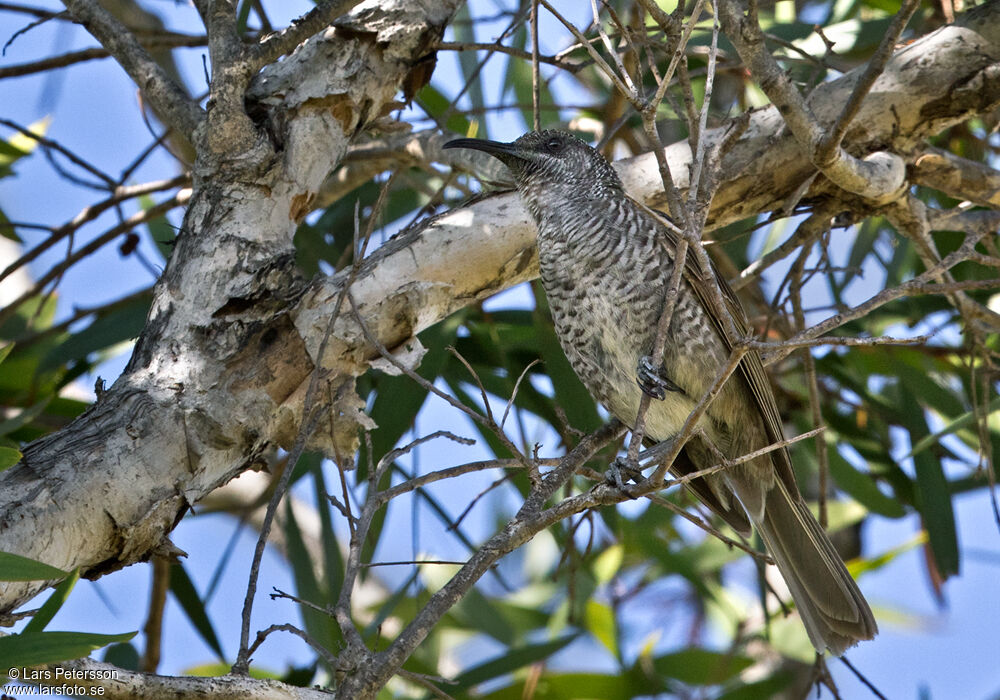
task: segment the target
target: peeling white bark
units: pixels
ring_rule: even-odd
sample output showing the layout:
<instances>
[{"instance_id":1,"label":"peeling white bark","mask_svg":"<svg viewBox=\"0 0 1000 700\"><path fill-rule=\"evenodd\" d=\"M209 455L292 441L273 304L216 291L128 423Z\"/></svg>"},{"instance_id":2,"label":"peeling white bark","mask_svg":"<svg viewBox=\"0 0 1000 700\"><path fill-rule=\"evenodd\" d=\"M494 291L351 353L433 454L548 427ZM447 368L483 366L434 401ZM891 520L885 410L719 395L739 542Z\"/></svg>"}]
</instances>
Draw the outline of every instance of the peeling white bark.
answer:
<instances>
[{"instance_id":1,"label":"peeling white bark","mask_svg":"<svg viewBox=\"0 0 1000 700\"><path fill-rule=\"evenodd\" d=\"M214 154L203 144L221 139L204 123L195 135L200 145L192 199L173 255L157 287L151 312L127 370L87 413L61 431L26 447L23 463L1 474L0 536L4 550L40 559L67 570L80 567L92 578L148 557L163 541L190 504L259 461L265 450L294 436L303 407L293 399L314 368L288 312L307 285L296 273L290 244L299 213L346 150L349 137L392 102L412 63L437 41L458 2L371 1L358 6L349 20L351 31L330 30L302 45L294 57L263 70L252 87L253 97L271 107L273 143L262 136L244 152ZM269 90L294 63L300 72L338 92L327 99L307 98L285 109L282 93ZM11 609L42 589L41 583L0 583L0 609Z\"/></svg>"}]
</instances>

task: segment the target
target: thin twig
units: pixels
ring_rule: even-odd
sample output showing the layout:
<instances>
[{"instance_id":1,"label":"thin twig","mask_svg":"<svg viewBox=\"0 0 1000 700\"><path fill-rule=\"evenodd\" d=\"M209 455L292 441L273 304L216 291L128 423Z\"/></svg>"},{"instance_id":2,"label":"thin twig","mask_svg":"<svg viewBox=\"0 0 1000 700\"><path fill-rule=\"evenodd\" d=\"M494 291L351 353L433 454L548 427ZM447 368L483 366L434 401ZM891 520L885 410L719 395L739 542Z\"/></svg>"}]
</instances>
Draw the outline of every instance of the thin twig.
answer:
<instances>
[{"instance_id":1,"label":"thin twig","mask_svg":"<svg viewBox=\"0 0 1000 700\"><path fill-rule=\"evenodd\" d=\"M38 294L51 282L56 279L71 266L138 225L149 221L186 202L191 191L182 191L167 200L135 214L118 225L113 227L55 265L37 280L30 288L0 311L0 325L16 313L19 306Z\"/></svg>"},{"instance_id":2,"label":"thin twig","mask_svg":"<svg viewBox=\"0 0 1000 700\"><path fill-rule=\"evenodd\" d=\"M286 468L276 484L262 522L252 562L242 616L240 648L232 670L234 674L243 675L247 674L250 655L249 644L249 633L251 613L263 554L277 508L286 491L295 466L322 415L325 404L316 403L316 396L323 375L323 358L335 324L352 285L361 267L374 227L374 222L385 200L393 180L392 176L382 187L363 239L355 244L357 255L327 323L325 331L316 353L315 365L303 400L303 419L288 457ZM346 381L338 388L338 394L353 385L353 381ZM356 223L354 235L358 236L358 227ZM337 396L331 401L331 405L341 397Z\"/></svg>"},{"instance_id":3,"label":"thin twig","mask_svg":"<svg viewBox=\"0 0 1000 700\"><path fill-rule=\"evenodd\" d=\"M533 53L525 50L497 43L473 42L449 42L443 41L437 43L434 48L438 50L454 51L458 52L467 51L492 51L525 60L534 60ZM537 57L537 62L554 66L571 74L575 74L584 67L581 63L576 63L540 53Z\"/></svg>"},{"instance_id":4,"label":"thin twig","mask_svg":"<svg viewBox=\"0 0 1000 700\"><path fill-rule=\"evenodd\" d=\"M524 465L530 467L530 461L513 443L492 419L477 412L443 391L417 373L410 367L399 361L371 332L357 307L352 295L348 292L348 299L351 305L353 315L368 343L373 346L380 356L416 382L427 391L434 394L462 412L476 422L490 429L498 438L513 454L518 456ZM492 412L487 401L486 410Z\"/></svg>"},{"instance_id":5,"label":"thin twig","mask_svg":"<svg viewBox=\"0 0 1000 700\"><path fill-rule=\"evenodd\" d=\"M337 657L329 652L329 650L321 643L313 638L305 632L297 628L290 624L274 624L258 632L256 639L253 644L249 649L249 655L251 655L257 650L270 634L279 631L283 631L288 632L300 638L318 654L330 668L337 669Z\"/></svg>"},{"instance_id":6,"label":"thin twig","mask_svg":"<svg viewBox=\"0 0 1000 700\"><path fill-rule=\"evenodd\" d=\"M978 232L968 235L964 243L956 250L944 257L941 261L913 279L894 287L883 290L857 306L846 309L831 317L797 334L763 357L764 365L772 364L783 359L804 341L811 341L853 320L867 315L876 309L890 302L913 294L950 293L958 290L995 287L995 280L973 280L955 283L934 283L940 274L963 261L985 232Z\"/></svg>"},{"instance_id":7,"label":"thin twig","mask_svg":"<svg viewBox=\"0 0 1000 700\"><path fill-rule=\"evenodd\" d=\"M757 560L767 564L773 564L773 560L766 554L755 549L744 543L727 536L705 520L685 510L666 498L655 494L645 496L650 502L665 508L695 525L704 531L727 545L741 550Z\"/></svg>"},{"instance_id":8,"label":"thin twig","mask_svg":"<svg viewBox=\"0 0 1000 700\"><path fill-rule=\"evenodd\" d=\"M530 26L532 47L531 56L532 78L533 120L533 128L536 132L541 130L540 114L541 96L540 92L541 88L539 46L538 11L538 0L532 0L530 20Z\"/></svg>"},{"instance_id":9,"label":"thin twig","mask_svg":"<svg viewBox=\"0 0 1000 700\"><path fill-rule=\"evenodd\" d=\"M170 179L116 188L110 198L85 207L70 221L52 230L52 235L48 236L40 243L6 267L0 274L1 281L20 268L34 260L54 245L73 233L85 224L95 219L105 211L129 199L183 186L189 184L190 178L186 173Z\"/></svg>"},{"instance_id":10,"label":"thin twig","mask_svg":"<svg viewBox=\"0 0 1000 700\"><path fill-rule=\"evenodd\" d=\"M88 61L108 58L112 55L107 49L100 47L92 47L25 63L11 65L0 67L0 80L8 78L20 77L67 67ZM169 33L159 37L139 38L140 45L147 49L172 48L191 48L207 46L207 37Z\"/></svg>"},{"instance_id":11,"label":"thin twig","mask_svg":"<svg viewBox=\"0 0 1000 700\"><path fill-rule=\"evenodd\" d=\"M377 472L383 470L385 466L408 454L417 447L429 441L442 437L446 438L463 445L469 446L475 444L475 440L458 436L446 430L439 430L428 435L417 438L405 446L400 448L396 448L386 453L379 461L376 467Z\"/></svg>"},{"instance_id":12,"label":"thin twig","mask_svg":"<svg viewBox=\"0 0 1000 700\"><path fill-rule=\"evenodd\" d=\"M523 369L515 383L510 397L507 402L503 415L500 422L500 427L503 428L505 424L511 408L513 406L521 384L523 380L527 375L531 368L538 364L541 364L541 360L536 359L531 362Z\"/></svg>"},{"instance_id":13,"label":"thin twig","mask_svg":"<svg viewBox=\"0 0 1000 700\"><path fill-rule=\"evenodd\" d=\"M382 505L401 495L435 482L474 472L496 469L523 469L524 465L521 460L513 459L495 459L483 461L466 463L458 466L438 470L414 477L378 493L378 504ZM560 461L555 458L535 458L538 465L543 466L556 466Z\"/></svg>"},{"instance_id":14,"label":"thin twig","mask_svg":"<svg viewBox=\"0 0 1000 700\"><path fill-rule=\"evenodd\" d=\"M115 179L57 142L8 119L0 118L0 124L17 131L24 136L28 137L47 149L52 149L62 154L74 164L90 173L102 181L109 187L113 187L116 183Z\"/></svg>"},{"instance_id":15,"label":"thin twig","mask_svg":"<svg viewBox=\"0 0 1000 700\"><path fill-rule=\"evenodd\" d=\"M811 251L811 246L803 246L790 273L792 280L789 291L796 328L801 331L806 327L805 315L802 304L803 269ZM815 361L810 348L805 346L801 352L803 367L807 382L812 423L815 429L823 428L823 423ZM815 445L819 482L818 487L819 515L818 520L821 527L825 530L827 525L827 482L829 466L826 441L817 440Z\"/></svg>"}]
</instances>

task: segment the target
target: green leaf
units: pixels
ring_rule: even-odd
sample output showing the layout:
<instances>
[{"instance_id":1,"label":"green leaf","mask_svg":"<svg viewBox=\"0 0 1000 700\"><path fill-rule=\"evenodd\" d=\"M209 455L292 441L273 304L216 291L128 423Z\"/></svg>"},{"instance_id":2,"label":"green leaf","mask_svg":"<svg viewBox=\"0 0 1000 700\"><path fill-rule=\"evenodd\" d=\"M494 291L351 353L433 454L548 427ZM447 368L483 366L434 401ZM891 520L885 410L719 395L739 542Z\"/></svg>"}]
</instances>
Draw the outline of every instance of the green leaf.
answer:
<instances>
[{"instance_id":1,"label":"green leaf","mask_svg":"<svg viewBox=\"0 0 1000 700\"><path fill-rule=\"evenodd\" d=\"M373 454L372 461L376 462L396 446L410 428L426 398L426 391L406 375L394 376L379 373L370 373L369 379L377 395L369 414L379 427L371 433ZM419 369L421 375L432 383L438 377L450 356L446 348L453 342L463 315L459 312L420 333L418 337L427 351L422 359ZM368 535L362 548L362 561L370 561L381 536L388 509L382 508L377 511L372 520ZM365 478L367 471L367 452L363 447L356 475L359 480ZM388 487L392 474L387 471L384 482L378 485L379 489Z\"/></svg>"},{"instance_id":2,"label":"green leaf","mask_svg":"<svg viewBox=\"0 0 1000 700\"><path fill-rule=\"evenodd\" d=\"M0 471L2 471L17 464L22 458L22 453L15 448L10 447L0 446Z\"/></svg>"},{"instance_id":3,"label":"green leaf","mask_svg":"<svg viewBox=\"0 0 1000 700\"><path fill-rule=\"evenodd\" d=\"M362 637L369 638L379 633L379 629L402 602L408 601L407 592L421 574L419 568L414 568L413 573L387 598L379 603L375 616L365 627L362 632Z\"/></svg>"},{"instance_id":4,"label":"green leaf","mask_svg":"<svg viewBox=\"0 0 1000 700\"><path fill-rule=\"evenodd\" d=\"M691 648L658 657L653 660L653 666L659 674L693 685L716 685L731 679L754 663L753 659L747 657L714 652L698 648Z\"/></svg>"},{"instance_id":5,"label":"green leaf","mask_svg":"<svg viewBox=\"0 0 1000 700\"><path fill-rule=\"evenodd\" d=\"M7 177L13 173L12 165L18 160L30 154L38 146L38 141L18 131L11 136L7 141L0 140L0 178ZM27 130L41 136L45 134L51 121L51 117L46 117L29 125Z\"/></svg>"},{"instance_id":6,"label":"green leaf","mask_svg":"<svg viewBox=\"0 0 1000 700\"><path fill-rule=\"evenodd\" d=\"M321 607L332 605L337 601L326 599L326 592L321 587L317 578L311 557L303 539L292 508L290 498L285 503L285 521L284 526L288 558L295 583L297 597ZM340 629L331 615L323 613L308 605L299 604L299 609L306 631L325 648L335 650L344 642Z\"/></svg>"},{"instance_id":7,"label":"green leaf","mask_svg":"<svg viewBox=\"0 0 1000 700\"><path fill-rule=\"evenodd\" d=\"M70 573L32 559L15 554L0 551L0 581L37 581L60 580L70 575Z\"/></svg>"},{"instance_id":8,"label":"green leaf","mask_svg":"<svg viewBox=\"0 0 1000 700\"><path fill-rule=\"evenodd\" d=\"M199 595L191 579L181 563L175 561L170 565L169 580L169 589L181 607L188 619L206 644L213 650L221 661L225 662L225 656L206 610L204 602Z\"/></svg>"},{"instance_id":9,"label":"green leaf","mask_svg":"<svg viewBox=\"0 0 1000 700\"><path fill-rule=\"evenodd\" d=\"M168 260L172 253L177 234L174 226L170 224L165 215L160 215L146 222L146 229L150 239L154 244L164 261ZM148 195L143 195L139 197L139 204L143 211L147 211L157 203Z\"/></svg>"},{"instance_id":10,"label":"green leaf","mask_svg":"<svg viewBox=\"0 0 1000 700\"><path fill-rule=\"evenodd\" d=\"M53 631L28 634L16 634L0 638L0 674L5 674L12 668L54 663L83 657L95 650L113 643L126 642L135 636L136 632L111 635L74 632Z\"/></svg>"},{"instance_id":11,"label":"green leaf","mask_svg":"<svg viewBox=\"0 0 1000 700\"><path fill-rule=\"evenodd\" d=\"M344 575L344 561L336 534L333 527L330 504L326 497L328 493L323 472L323 461L321 457L308 467L313 476L316 499L316 509L320 518L320 533L324 560L323 577L325 581L326 599L334 602L338 600Z\"/></svg>"},{"instance_id":12,"label":"green leaf","mask_svg":"<svg viewBox=\"0 0 1000 700\"><path fill-rule=\"evenodd\" d=\"M375 463L395 447L411 427L425 401L428 392L406 375L393 376L376 371L370 379L376 395L369 414L379 427L371 433ZM418 338L426 350L418 369L421 376L433 383L444 367L450 356L447 349L456 336L461 318L450 317L418 334ZM366 472L362 469L359 475L364 476Z\"/></svg>"},{"instance_id":13,"label":"green leaf","mask_svg":"<svg viewBox=\"0 0 1000 700\"><path fill-rule=\"evenodd\" d=\"M619 544L615 544L608 547L594 558L591 567L595 579L598 585L606 584L617 574L623 564L625 551L623 545Z\"/></svg>"},{"instance_id":14,"label":"green leaf","mask_svg":"<svg viewBox=\"0 0 1000 700\"><path fill-rule=\"evenodd\" d=\"M140 659L138 651L132 643L119 643L108 646L105 651L103 659L105 663L109 663L126 670L135 671L140 671Z\"/></svg>"},{"instance_id":15,"label":"green leaf","mask_svg":"<svg viewBox=\"0 0 1000 700\"><path fill-rule=\"evenodd\" d=\"M283 675L278 678L281 682L291 686L307 688L311 686L318 667L318 663L314 663L301 666L291 666Z\"/></svg>"},{"instance_id":16,"label":"green leaf","mask_svg":"<svg viewBox=\"0 0 1000 700\"><path fill-rule=\"evenodd\" d=\"M16 231L16 227L12 225L9 219L4 212L0 208L0 236L19 244L23 244L23 241ZM0 166L0 177L2 177L3 168Z\"/></svg>"},{"instance_id":17,"label":"green leaf","mask_svg":"<svg viewBox=\"0 0 1000 700\"><path fill-rule=\"evenodd\" d=\"M466 92L473 108L481 113L485 105L482 83L478 78L480 59L477 51L458 51L457 54L464 82L470 87ZM457 42L466 43L476 43L475 24L469 21L471 17L468 6L464 2L456 14L451 26Z\"/></svg>"},{"instance_id":18,"label":"green leaf","mask_svg":"<svg viewBox=\"0 0 1000 700\"><path fill-rule=\"evenodd\" d=\"M23 634L41 633L47 625L62 606L71 591L79 579L80 572L78 567L58 585L46 601L21 632Z\"/></svg>"},{"instance_id":19,"label":"green leaf","mask_svg":"<svg viewBox=\"0 0 1000 700\"><path fill-rule=\"evenodd\" d=\"M899 381L905 383L909 391L920 398L922 404L936 412L945 419L962 414L966 407L954 391L935 378L938 367L922 353L908 349L898 348L886 355L887 360L892 364L887 369L888 376L895 375Z\"/></svg>"},{"instance_id":20,"label":"green leaf","mask_svg":"<svg viewBox=\"0 0 1000 700\"><path fill-rule=\"evenodd\" d=\"M838 452L834 446L835 441L831 436L828 440L831 448L828 452L828 459L830 472L838 486L845 492L870 511L892 518L899 518L904 516L906 512L901 503L897 500L886 495L880 490L871 476L856 469Z\"/></svg>"},{"instance_id":21,"label":"green leaf","mask_svg":"<svg viewBox=\"0 0 1000 700\"><path fill-rule=\"evenodd\" d=\"M553 641L516 647L507 650L502 655L471 668L458 676L453 684L448 685L449 690L469 688L480 683L494 679L517 670L531 664L542 662L564 648L578 637L575 635L569 635Z\"/></svg>"},{"instance_id":22,"label":"green leaf","mask_svg":"<svg viewBox=\"0 0 1000 700\"><path fill-rule=\"evenodd\" d=\"M519 681L511 685L480 697L480 700L522 700L527 697L537 700L631 700L639 696L654 696L663 689L654 685L642 674L632 673L624 675L616 673L601 674L595 673L554 673L546 672L532 682L530 696L525 681Z\"/></svg>"},{"instance_id":23,"label":"green leaf","mask_svg":"<svg viewBox=\"0 0 1000 700\"><path fill-rule=\"evenodd\" d=\"M790 672L780 671L766 679L746 684L717 696L716 700L763 700L781 696L783 691L788 688L794 678Z\"/></svg>"},{"instance_id":24,"label":"green leaf","mask_svg":"<svg viewBox=\"0 0 1000 700\"><path fill-rule=\"evenodd\" d=\"M856 577L863 573L878 570L884 567L906 552L927 542L927 532L921 531L909 540L901 545L890 549L876 556L863 559L856 559L849 563L848 567L851 574Z\"/></svg>"},{"instance_id":25,"label":"green leaf","mask_svg":"<svg viewBox=\"0 0 1000 700\"><path fill-rule=\"evenodd\" d=\"M517 630L494 606L492 600L475 589L471 589L467 595L453 609L454 614L472 629L487 635L507 646L511 646L516 642Z\"/></svg>"},{"instance_id":26,"label":"green leaf","mask_svg":"<svg viewBox=\"0 0 1000 700\"><path fill-rule=\"evenodd\" d=\"M57 297L53 294L47 294L42 297L32 296L18 306L17 313L0 326L0 338L8 339L19 337L28 332L46 329L51 326L57 307ZM7 365L4 372L10 372L14 369ZM12 356L7 362L15 362ZM28 381L29 377L25 377L21 381ZM15 357L20 353L14 353Z\"/></svg>"},{"instance_id":27,"label":"green leaf","mask_svg":"<svg viewBox=\"0 0 1000 700\"><path fill-rule=\"evenodd\" d=\"M415 101L432 117L441 117L451 104L452 100L444 95L439 89L432 84L428 84L423 87L416 96ZM470 121L454 110L448 117L445 126L451 132L462 135L471 134Z\"/></svg>"},{"instance_id":28,"label":"green leaf","mask_svg":"<svg viewBox=\"0 0 1000 700\"><path fill-rule=\"evenodd\" d=\"M619 652L617 642L617 624L614 612L610 607L596 600L592 599L587 601L585 608L585 625L588 631L617 659Z\"/></svg>"},{"instance_id":29,"label":"green leaf","mask_svg":"<svg viewBox=\"0 0 1000 700\"><path fill-rule=\"evenodd\" d=\"M237 13L237 32L241 34L247 30L248 18L253 4L253 0L242 0L239 5Z\"/></svg>"},{"instance_id":30,"label":"green leaf","mask_svg":"<svg viewBox=\"0 0 1000 700\"><path fill-rule=\"evenodd\" d=\"M938 443L942 437L957 432L974 424L978 417L976 412L970 411L964 413L951 421L940 430L921 438L917 443L912 445L910 450L902 459L911 457L933 445ZM992 413L1000 410L1000 397L995 397L987 407L986 413Z\"/></svg>"},{"instance_id":31,"label":"green leaf","mask_svg":"<svg viewBox=\"0 0 1000 700\"><path fill-rule=\"evenodd\" d=\"M959 554L955 519L950 489L940 461L928 451L922 451L913 456L916 474L917 494L917 505L928 533L930 544L939 573L944 579L959 572ZM918 443L931 434L918 400L902 383L899 392L903 404L914 408L902 421L909 432L911 445Z\"/></svg>"},{"instance_id":32,"label":"green leaf","mask_svg":"<svg viewBox=\"0 0 1000 700\"><path fill-rule=\"evenodd\" d=\"M506 76L502 84L512 88L517 102L524 107L520 110L526 130L533 129L534 120L533 109L533 79L531 62L522 60L509 60L507 66ZM540 77L541 81L539 92L539 116L542 129L558 126L559 118L558 106L549 89L543 72ZM523 24L512 36L511 45L527 48L527 30Z\"/></svg>"}]
</instances>

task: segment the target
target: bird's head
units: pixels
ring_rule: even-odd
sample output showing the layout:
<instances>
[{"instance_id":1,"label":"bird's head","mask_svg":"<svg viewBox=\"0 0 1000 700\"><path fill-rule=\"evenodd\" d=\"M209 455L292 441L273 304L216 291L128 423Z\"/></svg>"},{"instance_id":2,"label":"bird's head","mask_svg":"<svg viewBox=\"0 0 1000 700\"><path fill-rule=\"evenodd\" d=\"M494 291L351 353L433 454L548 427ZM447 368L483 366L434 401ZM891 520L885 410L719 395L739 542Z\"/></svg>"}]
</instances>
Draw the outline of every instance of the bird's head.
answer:
<instances>
[{"instance_id":1,"label":"bird's head","mask_svg":"<svg viewBox=\"0 0 1000 700\"><path fill-rule=\"evenodd\" d=\"M529 132L510 143L465 138L453 140L445 144L444 148L467 148L482 151L495 157L507 165L519 190L531 206L541 204L539 200L548 194L567 199L600 199L621 194L623 188L619 177L605 158L597 151L574 135L559 130L546 130L538 132Z\"/></svg>"}]
</instances>

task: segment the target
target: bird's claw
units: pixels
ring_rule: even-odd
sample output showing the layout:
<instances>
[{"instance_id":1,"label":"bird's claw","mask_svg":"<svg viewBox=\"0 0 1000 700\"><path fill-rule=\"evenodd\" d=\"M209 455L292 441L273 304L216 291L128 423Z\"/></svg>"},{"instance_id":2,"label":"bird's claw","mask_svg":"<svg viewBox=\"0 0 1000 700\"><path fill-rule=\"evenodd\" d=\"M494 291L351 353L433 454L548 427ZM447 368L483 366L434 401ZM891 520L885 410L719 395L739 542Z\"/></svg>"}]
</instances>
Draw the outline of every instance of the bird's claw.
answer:
<instances>
[{"instance_id":1,"label":"bird's claw","mask_svg":"<svg viewBox=\"0 0 1000 700\"><path fill-rule=\"evenodd\" d=\"M636 379L638 385L644 393L657 400L664 400L668 391L683 393L681 388L667 377L662 366L654 362L650 356L644 355L639 360Z\"/></svg>"},{"instance_id":2,"label":"bird's claw","mask_svg":"<svg viewBox=\"0 0 1000 700\"><path fill-rule=\"evenodd\" d=\"M627 482L639 483L642 478L642 471L625 456L617 456L611 463L605 477L607 483L615 486L620 490L624 490Z\"/></svg>"}]
</instances>

